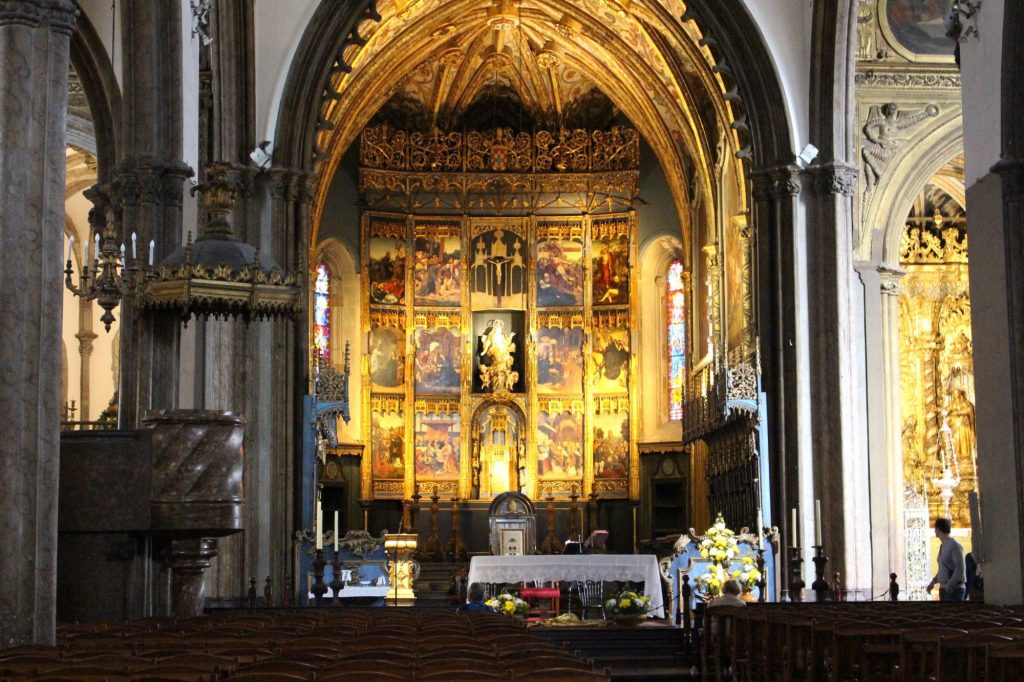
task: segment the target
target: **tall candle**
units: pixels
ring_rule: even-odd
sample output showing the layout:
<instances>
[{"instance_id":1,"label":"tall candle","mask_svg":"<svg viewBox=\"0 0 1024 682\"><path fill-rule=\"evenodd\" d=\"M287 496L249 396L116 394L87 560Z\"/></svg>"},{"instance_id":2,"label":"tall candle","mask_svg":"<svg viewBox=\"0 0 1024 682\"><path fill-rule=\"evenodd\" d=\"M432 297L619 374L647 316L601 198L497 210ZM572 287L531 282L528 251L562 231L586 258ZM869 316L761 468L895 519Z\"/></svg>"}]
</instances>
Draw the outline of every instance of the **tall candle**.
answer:
<instances>
[{"instance_id":1,"label":"tall candle","mask_svg":"<svg viewBox=\"0 0 1024 682\"><path fill-rule=\"evenodd\" d=\"M67 252L67 256L66 260L70 262L72 258L73 250L73 246L75 238L72 234L69 239Z\"/></svg>"},{"instance_id":2,"label":"tall candle","mask_svg":"<svg viewBox=\"0 0 1024 682\"><path fill-rule=\"evenodd\" d=\"M95 252L94 256L98 261L100 257L100 250L101 238L99 233L96 233L95 238Z\"/></svg>"},{"instance_id":3,"label":"tall candle","mask_svg":"<svg viewBox=\"0 0 1024 682\"><path fill-rule=\"evenodd\" d=\"M83 266L86 270L89 266L90 262L90 250L92 242L88 239L86 239L85 253L84 256Z\"/></svg>"},{"instance_id":4,"label":"tall candle","mask_svg":"<svg viewBox=\"0 0 1024 682\"><path fill-rule=\"evenodd\" d=\"M757 514L757 525L756 527L757 543L758 548L763 548L763 529L764 527L762 510L761 507L758 507Z\"/></svg>"},{"instance_id":5,"label":"tall candle","mask_svg":"<svg viewBox=\"0 0 1024 682\"><path fill-rule=\"evenodd\" d=\"M822 546L821 510L820 499L815 499L815 537L817 546Z\"/></svg>"},{"instance_id":6,"label":"tall candle","mask_svg":"<svg viewBox=\"0 0 1024 682\"><path fill-rule=\"evenodd\" d=\"M338 551L338 544L339 522L339 511L335 509L334 514L334 537L333 548L335 553L339 552Z\"/></svg>"},{"instance_id":7,"label":"tall candle","mask_svg":"<svg viewBox=\"0 0 1024 682\"><path fill-rule=\"evenodd\" d=\"M123 242L120 246L120 257L122 268L124 268L126 264L125 259L125 254L126 248Z\"/></svg>"},{"instance_id":8,"label":"tall candle","mask_svg":"<svg viewBox=\"0 0 1024 682\"><path fill-rule=\"evenodd\" d=\"M797 509L792 507L791 513L792 519L790 531L791 543L791 547L797 548L799 547L798 522Z\"/></svg>"},{"instance_id":9,"label":"tall candle","mask_svg":"<svg viewBox=\"0 0 1024 682\"><path fill-rule=\"evenodd\" d=\"M323 528L323 515L321 503L317 499L316 508L315 549L319 550L323 550L323 542L322 538Z\"/></svg>"},{"instance_id":10,"label":"tall candle","mask_svg":"<svg viewBox=\"0 0 1024 682\"><path fill-rule=\"evenodd\" d=\"M132 255L133 261L137 259L137 236L134 231L131 236L132 248Z\"/></svg>"},{"instance_id":11,"label":"tall candle","mask_svg":"<svg viewBox=\"0 0 1024 682\"><path fill-rule=\"evenodd\" d=\"M155 247L155 240L151 240L149 246L149 256L148 263L151 268L154 265Z\"/></svg>"}]
</instances>

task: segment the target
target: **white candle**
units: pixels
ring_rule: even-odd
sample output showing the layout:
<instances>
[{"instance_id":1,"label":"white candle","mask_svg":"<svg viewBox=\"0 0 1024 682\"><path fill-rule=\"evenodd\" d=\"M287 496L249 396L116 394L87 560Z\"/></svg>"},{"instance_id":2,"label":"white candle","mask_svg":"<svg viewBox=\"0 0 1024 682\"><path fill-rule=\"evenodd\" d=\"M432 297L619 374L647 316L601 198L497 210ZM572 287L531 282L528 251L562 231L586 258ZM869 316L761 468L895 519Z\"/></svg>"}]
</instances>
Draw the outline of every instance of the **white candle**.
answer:
<instances>
[{"instance_id":1,"label":"white candle","mask_svg":"<svg viewBox=\"0 0 1024 682\"><path fill-rule=\"evenodd\" d=\"M100 256L100 247L101 241L100 234L96 232L95 239L95 252L94 256L98 262Z\"/></svg>"},{"instance_id":2,"label":"white candle","mask_svg":"<svg viewBox=\"0 0 1024 682\"><path fill-rule=\"evenodd\" d=\"M126 247L124 243L120 244L120 257L122 268L126 266L125 257Z\"/></svg>"},{"instance_id":3,"label":"white candle","mask_svg":"<svg viewBox=\"0 0 1024 682\"><path fill-rule=\"evenodd\" d=\"M763 526L764 528L762 509L758 506L757 517L757 528L756 526L757 544L758 548L763 548Z\"/></svg>"},{"instance_id":4,"label":"white candle","mask_svg":"<svg viewBox=\"0 0 1024 682\"><path fill-rule=\"evenodd\" d=\"M315 545L315 549L322 550L323 548L322 532L323 528L323 515L320 501L318 500L316 504Z\"/></svg>"},{"instance_id":5,"label":"white candle","mask_svg":"<svg viewBox=\"0 0 1024 682\"><path fill-rule=\"evenodd\" d=\"M797 521L798 523L797 509L792 507L791 513L792 519L790 531L791 543L791 547L797 548L801 545L799 543L798 528Z\"/></svg>"},{"instance_id":6,"label":"white candle","mask_svg":"<svg viewBox=\"0 0 1024 682\"><path fill-rule=\"evenodd\" d=\"M815 499L815 537L817 546L822 546L821 510L820 503L820 499Z\"/></svg>"},{"instance_id":7,"label":"white candle","mask_svg":"<svg viewBox=\"0 0 1024 682\"><path fill-rule=\"evenodd\" d=\"M338 544L339 522L339 511L335 509L334 514L334 545L333 549L336 554L338 551Z\"/></svg>"},{"instance_id":8,"label":"white candle","mask_svg":"<svg viewBox=\"0 0 1024 682\"><path fill-rule=\"evenodd\" d=\"M71 235L69 239L67 252L67 256L66 261L70 262L72 258L74 239L75 241L74 235Z\"/></svg>"},{"instance_id":9,"label":"white candle","mask_svg":"<svg viewBox=\"0 0 1024 682\"><path fill-rule=\"evenodd\" d=\"M134 231L131 236L132 248L132 255L133 261L137 259L137 236Z\"/></svg>"},{"instance_id":10,"label":"white candle","mask_svg":"<svg viewBox=\"0 0 1024 682\"><path fill-rule=\"evenodd\" d=\"M155 240L151 240L149 244L149 258L148 263L151 268L154 265L155 249Z\"/></svg>"},{"instance_id":11,"label":"white candle","mask_svg":"<svg viewBox=\"0 0 1024 682\"><path fill-rule=\"evenodd\" d=\"M87 269L89 265L90 261L90 249L92 244L91 240L87 239L86 242L85 252L84 256L83 267Z\"/></svg>"}]
</instances>

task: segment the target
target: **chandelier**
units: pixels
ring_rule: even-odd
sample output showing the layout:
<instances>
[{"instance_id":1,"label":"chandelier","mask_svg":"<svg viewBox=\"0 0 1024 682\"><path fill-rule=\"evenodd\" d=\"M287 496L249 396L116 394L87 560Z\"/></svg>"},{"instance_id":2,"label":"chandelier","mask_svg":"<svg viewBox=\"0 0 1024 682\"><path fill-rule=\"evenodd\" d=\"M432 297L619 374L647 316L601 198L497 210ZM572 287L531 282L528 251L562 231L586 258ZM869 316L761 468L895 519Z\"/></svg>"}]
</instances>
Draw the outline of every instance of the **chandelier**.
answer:
<instances>
[{"instance_id":1,"label":"chandelier","mask_svg":"<svg viewBox=\"0 0 1024 682\"><path fill-rule=\"evenodd\" d=\"M113 227L109 223L101 236L96 234L94 260L90 261L88 243L78 286L72 282L71 244L65 270L65 285L73 294L98 302L105 312L101 318L108 332L114 319L112 311L125 297L134 297L140 310L176 310L186 322L193 316L221 318L240 317L246 320L277 317L293 317L301 308L300 272L287 273L271 258L261 255L259 249L236 238L228 218L244 188L244 169L225 163L213 163L208 166L205 181L191 190L201 193L208 218L194 242L190 230L184 244L154 267L155 242L150 240L148 266L143 266L137 255L136 235L132 233L131 260L127 261L125 244L117 245Z\"/></svg>"}]
</instances>

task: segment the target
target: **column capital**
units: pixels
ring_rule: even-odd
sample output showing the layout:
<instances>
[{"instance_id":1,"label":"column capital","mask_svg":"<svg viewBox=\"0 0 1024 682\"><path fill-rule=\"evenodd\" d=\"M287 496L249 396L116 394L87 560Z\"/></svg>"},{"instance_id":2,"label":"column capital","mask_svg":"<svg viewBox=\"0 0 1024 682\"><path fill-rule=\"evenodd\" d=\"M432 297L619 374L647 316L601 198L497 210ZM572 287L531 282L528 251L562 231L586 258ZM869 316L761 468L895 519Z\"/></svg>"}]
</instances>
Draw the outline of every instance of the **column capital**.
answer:
<instances>
[{"instance_id":1,"label":"column capital","mask_svg":"<svg viewBox=\"0 0 1024 682\"><path fill-rule=\"evenodd\" d=\"M831 161L820 165L813 166L808 169L814 179L813 186L814 192L821 195L830 194L852 197L855 192L859 171L855 166L839 161Z\"/></svg>"},{"instance_id":2,"label":"column capital","mask_svg":"<svg viewBox=\"0 0 1024 682\"><path fill-rule=\"evenodd\" d=\"M881 283L881 293L885 295L898 296L900 292L900 280L908 273L897 266L882 264L877 269Z\"/></svg>"},{"instance_id":3,"label":"column capital","mask_svg":"<svg viewBox=\"0 0 1024 682\"><path fill-rule=\"evenodd\" d=\"M19 25L34 28L46 24L54 31L68 35L74 32L78 13L78 9L72 0L0 0L0 27L11 25Z\"/></svg>"}]
</instances>

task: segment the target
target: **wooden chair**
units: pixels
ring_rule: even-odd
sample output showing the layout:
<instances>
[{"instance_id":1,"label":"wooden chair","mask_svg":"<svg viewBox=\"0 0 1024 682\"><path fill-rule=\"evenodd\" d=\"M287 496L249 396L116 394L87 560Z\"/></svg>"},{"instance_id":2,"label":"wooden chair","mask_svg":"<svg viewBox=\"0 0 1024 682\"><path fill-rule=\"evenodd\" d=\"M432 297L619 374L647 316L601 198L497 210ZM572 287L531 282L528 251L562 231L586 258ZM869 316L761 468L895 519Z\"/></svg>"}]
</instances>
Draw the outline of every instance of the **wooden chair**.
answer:
<instances>
[{"instance_id":1,"label":"wooden chair","mask_svg":"<svg viewBox=\"0 0 1024 682\"><path fill-rule=\"evenodd\" d=\"M936 678L940 680L957 680L963 682L980 682L984 675L984 654L987 647L1007 644L1014 641L1013 637L982 629L962 636L941 641L937 659Z\"/></svg>"},{"instance_id":2,"label":"wooden chair","mask_svg":"<svg viewBox=\"0 0 1024 682\"><path fill-rule=\"evenodd\" d=\"M938 658L940 646L943 640L969 634L966 630L958 628L940 627L923 628L906 630L901 637L899 670L901 679L905 682L925 682L935 676L938 664Z\"/></svg>"},{"instance_id":3,"label":"wooden chair","mask_svg":"<svg viewBox=\"0 0 1024 682\"><path fill-rule=\"evenodd\" d=\"M561 587L558 581L547 583L540 581L535 581L532 587L523 586L519 592L519 597L530 603L530 608L527 614L528 619L532 617L541 618L557 617L560 613L560 603ZM546 605L539 604L538 600L548 600Z\"/></svg>"},{"instance_id":4,"label":"wooden chair","mask_svg":"<svg viewBox=\"0 0 1024 682\"><path fill-rule=\"evenodd\" d=\"M501 679L508 680L512 679L509 674L497 671L482 670L476 669L470 669L466 670L452 670L426 671L418 672L415 679L424 680L437 680L470 681L484 679Z\"/></svg>"},{"instance_id":5,"label":"wooden chair","mask_svg":"<svg viewBox=\"0 0 1024 682\"><path fill-rule=\"evenodd\" d=\"M1015 642L1007 645L987 645L985 650L984 667L984 682L1018 682L1024 678L1024 642Z\"/></svg>"},{"instance_id":6,"label":"wooden chair","mask_svg":"<svg viewBox=\"0 0 1024 682\"><path fill-rule=\"evenodd\" d=\"M549 669L545 671L532 673L527 673L520 675L516 675L514 679L519 680L552 682L557 680L559 682L606 682L612 678L608 670L596 671L584 671L571 668L560 668L558 669Z\"/></svg>"}]
</instances>

